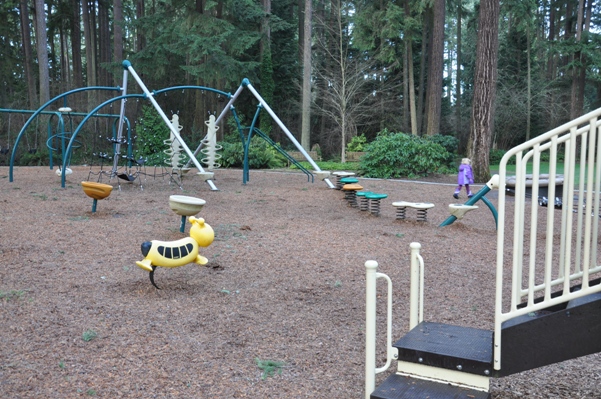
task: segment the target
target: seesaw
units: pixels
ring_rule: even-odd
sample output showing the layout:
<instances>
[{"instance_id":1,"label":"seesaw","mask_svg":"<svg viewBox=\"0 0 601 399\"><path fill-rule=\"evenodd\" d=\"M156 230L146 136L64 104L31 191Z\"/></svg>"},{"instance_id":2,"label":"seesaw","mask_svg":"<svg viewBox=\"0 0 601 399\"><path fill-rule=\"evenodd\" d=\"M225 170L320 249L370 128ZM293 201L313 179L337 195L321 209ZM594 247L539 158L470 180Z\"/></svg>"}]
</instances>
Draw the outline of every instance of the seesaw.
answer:
<instances>
[{"instance_id":1,"label":"seesaw","mask_svg":"<svg viewBox=\"0 0 601 399\"><path fill-rule=\"evenodd\" d=\"M499 175L494 175L486 184L482 189L481 189L463 205L459 204L451 204L450 207L451 215L444 222L439 225L440 228L451 224L457 220L462 218L467 212L479 208L473 204L481 200L486 204L491 211L495 220L495 226L498 226L498 214L494 206L485 196L490 191L499 187Z\"/></svg>"}]
</instances>

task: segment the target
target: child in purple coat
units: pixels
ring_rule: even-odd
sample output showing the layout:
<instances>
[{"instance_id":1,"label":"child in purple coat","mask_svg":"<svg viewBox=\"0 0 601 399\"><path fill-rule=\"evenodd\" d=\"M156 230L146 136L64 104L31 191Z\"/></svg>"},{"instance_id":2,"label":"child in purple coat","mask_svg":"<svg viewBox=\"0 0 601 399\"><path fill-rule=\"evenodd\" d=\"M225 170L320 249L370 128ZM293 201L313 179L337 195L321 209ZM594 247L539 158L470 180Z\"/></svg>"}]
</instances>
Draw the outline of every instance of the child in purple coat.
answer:
<instances>
[{"instance_id":1,"label":"child in purple coat","mask_svg":"<svg viewBox=\"0 0 601 399\"><path fill-rule=\"evenodd\" d=\"M453 195L454 199L458 199L462 186L465 186L468 198L471 198L473 195L470 189L469 184L473 184L473 172L471 166L471 160L468 158L463 158L460 167L459 165L458 180L458 184Z\"/></svg>"}]
</instances>

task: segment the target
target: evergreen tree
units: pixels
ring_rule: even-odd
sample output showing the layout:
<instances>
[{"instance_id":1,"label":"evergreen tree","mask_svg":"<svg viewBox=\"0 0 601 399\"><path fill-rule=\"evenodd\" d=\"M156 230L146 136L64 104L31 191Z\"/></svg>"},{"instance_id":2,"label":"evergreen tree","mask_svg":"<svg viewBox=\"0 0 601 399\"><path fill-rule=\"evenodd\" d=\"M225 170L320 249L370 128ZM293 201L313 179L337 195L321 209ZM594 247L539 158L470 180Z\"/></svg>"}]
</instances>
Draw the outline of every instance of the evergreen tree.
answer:
<instances>
[{"instance_id":1,"label":"evergreen tree","mask_svg":"<svg viewBox=\"0 0 601 399\"><path fill-rule=\"evenodd\" d=\"M272 105L274 96L275 84L273 77L273 66L271 56L271 51L269 47L266 47L261 64L261 83L260 87L261 91L261 95L267 104ZM265 111L261 114L260 121L260 130L266 134L270 134L272 127L272 118Z\"/></svg>"}]
</instances>

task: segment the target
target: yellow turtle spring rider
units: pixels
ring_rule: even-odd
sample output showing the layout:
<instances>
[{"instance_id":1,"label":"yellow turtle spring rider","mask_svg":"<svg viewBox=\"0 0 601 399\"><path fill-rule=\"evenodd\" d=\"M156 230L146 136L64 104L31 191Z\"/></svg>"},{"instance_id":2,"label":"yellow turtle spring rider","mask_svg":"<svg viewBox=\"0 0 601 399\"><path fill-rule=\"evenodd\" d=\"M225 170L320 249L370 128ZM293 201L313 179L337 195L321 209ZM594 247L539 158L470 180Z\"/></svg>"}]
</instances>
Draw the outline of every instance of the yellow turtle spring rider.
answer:
<instances>
[{"instance_id":1,"label":"yellow turtle spring rider","mask_svg":"<svg viewBox=\"0 0 601 399\"><path fill-rule=\"evenodd\" d=\"M191 224L190 232L190 236L176 241L162 241L154 240L142 243L141 248L144 260L135 262L139 267L149 272L150 281L158 290L159 288L154 281L154 272L157 266L171 268L185 265L192 262L200 265L204 265L208 263L208 259L200 255L198 250L200 245L202 247L207 247L214 241L214 232L210 225L206 223L203 218L197 218L192 216L188 219Z\"/></svg>"}]
</instances>

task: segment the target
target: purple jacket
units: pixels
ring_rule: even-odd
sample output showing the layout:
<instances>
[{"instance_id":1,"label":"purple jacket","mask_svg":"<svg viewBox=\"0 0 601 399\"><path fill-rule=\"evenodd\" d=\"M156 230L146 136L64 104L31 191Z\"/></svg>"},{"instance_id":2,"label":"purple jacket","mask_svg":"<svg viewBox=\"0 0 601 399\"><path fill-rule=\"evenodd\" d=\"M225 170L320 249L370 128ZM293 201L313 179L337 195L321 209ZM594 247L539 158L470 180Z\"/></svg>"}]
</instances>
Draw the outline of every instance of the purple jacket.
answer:
<instances>
[{"instance_id":1,"label":"purple jacket","mask_svg":"<svg viewBox=\"0 0 601 399\"><path fill-rule=\"evenodd\" d=\"M458 185L460 185L473 184L474 180L473 179L473 174L471 166L466 164L462 164L459 166L458 181Z\"/></svg>"}]
</instances>

